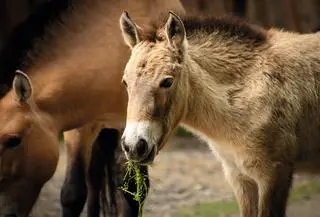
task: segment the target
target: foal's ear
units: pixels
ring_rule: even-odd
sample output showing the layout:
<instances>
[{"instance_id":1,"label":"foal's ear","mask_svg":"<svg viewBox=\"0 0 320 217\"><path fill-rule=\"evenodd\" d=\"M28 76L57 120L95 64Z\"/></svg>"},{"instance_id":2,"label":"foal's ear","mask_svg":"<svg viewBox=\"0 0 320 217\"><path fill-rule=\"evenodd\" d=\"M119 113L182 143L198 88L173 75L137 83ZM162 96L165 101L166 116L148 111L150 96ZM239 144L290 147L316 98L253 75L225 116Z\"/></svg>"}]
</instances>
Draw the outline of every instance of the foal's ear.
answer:
<instances>
[{"instance_id":1,"label":"foal's ear","mask_svg":"<svg viewBox=\"0 0 320 217\"><path fill-rule=\"evenodd\" d=\"M139 43L140 40L139 37L138 31L136 25L134 24L129 16L128 12L124 11L121 16L120 19L120 26L124 40L128 46L132 49L135 45Z\"/></svg>"},{"instance_id":2,"label":"foal's ear","mask_svg":"<svg viewBox=\"0 0 320 217\"><path fill-rule=\"evenodd\" d=\"M13 82L13 88L16 95L18 101L22 103L26 102L30 97L32 93L32 89L31 82L29 78L26 74L19 70L17 70Z\"/></svg>"},{"instance_id":3,"label":"foal's ear","mask_svg":"<svg viewBox=\"0 0 320 217\"><path fill-rule=\"evenodd\" d=\"M169 13L169 17L166 23L165 27L166 35L167 39L171 45L178 49L184 46L185 41L186 37L186 33L184 25L182 21L179 16L174 13L175 12L170 11Z\"/></svg>"}]
</instances>

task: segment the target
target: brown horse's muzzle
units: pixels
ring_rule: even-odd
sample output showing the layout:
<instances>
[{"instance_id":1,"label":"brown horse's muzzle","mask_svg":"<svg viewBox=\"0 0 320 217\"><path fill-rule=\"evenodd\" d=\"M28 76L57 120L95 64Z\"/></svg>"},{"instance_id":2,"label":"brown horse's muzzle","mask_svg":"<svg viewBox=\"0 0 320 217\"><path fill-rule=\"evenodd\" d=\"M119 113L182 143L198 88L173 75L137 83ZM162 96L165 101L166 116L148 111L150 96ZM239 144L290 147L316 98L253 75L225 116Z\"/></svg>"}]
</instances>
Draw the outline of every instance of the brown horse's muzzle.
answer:
<instances>
[{"instance_id":1,"label":"brown horse's muzzle","mask_svg":"<svg viewBox=\"0 0 320 217\"><path fill-rule=\"evenodd\" d=\"M35 185L28 182L24 182L23 180L16 180L6 188L3 188L0 194L0 217L7 217L11 216L22 217L27 217L29 214L41 190L41 186Z\"/></svg>"}]
</instances>

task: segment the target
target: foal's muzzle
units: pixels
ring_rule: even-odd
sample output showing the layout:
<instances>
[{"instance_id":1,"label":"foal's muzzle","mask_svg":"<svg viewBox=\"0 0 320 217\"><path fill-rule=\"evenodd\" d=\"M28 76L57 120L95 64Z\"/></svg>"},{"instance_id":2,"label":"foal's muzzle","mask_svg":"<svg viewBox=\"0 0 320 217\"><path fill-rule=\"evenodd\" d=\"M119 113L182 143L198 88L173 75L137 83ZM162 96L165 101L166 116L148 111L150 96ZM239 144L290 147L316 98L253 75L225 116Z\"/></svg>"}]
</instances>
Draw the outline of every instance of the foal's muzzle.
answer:
<instances>
[{"instance_id":1,"label":"foal's muzzle","mask_svg":"<svg viewBox=\"0 0 320 217\"><path fill-rule=\"evenodd\" d=\"M122 147L126 155L127 159L138 162L144 164L152 163L157 153L158 143L162 137L163 133L162 127L161 123L154 121L127 121L126 127L123 133L121 141Z\"/></svg>"},{"instance_id":2,"label":"foal's muzzle","mask_svg":"<svg viewBox=\"0 0 320 217\"><path fill-rule=\"evenodd\" d=\"M125 137L124 136L121 140L121 142L122 148L126 155L127 159L133 161L138 162L142 164L146 164L150 163L154 160L156 153L156 147L154 146L153 145L151 149L150 147L146 140L142 138L139 138L135 144L128 144L125 139Z\"/></svg>"}]
</instances>

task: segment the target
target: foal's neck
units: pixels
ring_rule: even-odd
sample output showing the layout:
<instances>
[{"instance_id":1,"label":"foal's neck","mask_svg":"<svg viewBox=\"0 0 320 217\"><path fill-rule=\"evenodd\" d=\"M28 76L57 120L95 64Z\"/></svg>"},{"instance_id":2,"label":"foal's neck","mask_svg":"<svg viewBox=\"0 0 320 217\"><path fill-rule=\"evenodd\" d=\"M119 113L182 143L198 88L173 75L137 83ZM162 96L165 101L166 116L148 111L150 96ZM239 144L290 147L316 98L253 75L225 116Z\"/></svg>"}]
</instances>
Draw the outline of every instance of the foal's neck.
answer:
<instances>
[{"instance_id":1,"label":"foal's neck","mask_svg":"<svg viewBox=\"0 0 320 217\"><path fill-rule=\"evenodd\" d=\"M189 44L186 55L186 60L185 69L188 73L189 77L190 92L188 102L188 111L183 123L187 128L212 138L217 139L225 138L233 127L238 127L233 125L237 115L233 112L237 110L230 101L230 94L240 88L243 84L244 79L252 74L258 60L258 56L261 51L262 47L256 47L249 43L241 43L228 38L224 39L219 36L212 36L205 40L198 39L189 42Z\"/></svg>"}]
</instances>

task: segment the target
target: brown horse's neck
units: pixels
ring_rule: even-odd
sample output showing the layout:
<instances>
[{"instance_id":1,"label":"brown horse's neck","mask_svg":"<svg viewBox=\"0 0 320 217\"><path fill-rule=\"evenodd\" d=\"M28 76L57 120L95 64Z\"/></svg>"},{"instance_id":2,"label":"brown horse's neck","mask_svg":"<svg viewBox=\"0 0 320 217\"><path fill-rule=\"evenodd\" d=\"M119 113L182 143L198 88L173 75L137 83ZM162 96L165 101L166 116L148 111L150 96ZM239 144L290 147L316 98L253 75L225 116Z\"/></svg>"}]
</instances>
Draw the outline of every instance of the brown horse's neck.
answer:
<instances>
[{"instance_id":1,"label":"brown horse's neck","mask_svg":"<svg viewBox=\"0 0 320 217\"><path fill-rule=\"evenodd\" d=\"M30 67L23 70L30 76L33 86L33 99L38 108L50 116L60 130L66 130L80 126L87 122L103 116L104 120L114 124L125 123L127 97L125 89L121 85L122 72L129 56L129 50L121 39L119 24L119 18L124 9L128 10L137 20L138 25L147 22L147 17L151 17L164 10L174 8L183 9L179 1L169 1L165 3L158 1L142 0L136 1L112 0L108 1L98 0L91 1L83 0L73 10L61 17L62 22L51 26L42 40L37 42L33 50L29 52L28 56L32 63Z\"/></svg>"},{"instance_id":2,"label":"brown horse's neck","mask_svg":"<svg viewBox=\"0 0 320 217\"><path fill-rule=\"evenodd\" d=\"M188 110L183 122L186 127L190 127L192 131L196 131L211 137L221 136L228 134L229 126L234 120L238 116L234 113L236 109L233 105L232 98L233 93L237 94L237 91L241 91L244 79L249 76L255 71L255 67L259 59L259 53L262 47L255 47L248 44L242 44L238 42L234 42L230 39L217 40L213 36L211 39L203 41L189 41L189 45L185 57L185 69L189 78L190 91L188 99Z\"/></svg>"},{"instance_id":3,"label":"brown horse's neck","mask_svg":"<svg viewBox=\"0 0 320 217\"><path fill-rule=\"evenodd\" d=\"M67 70L66 68L57 69L43 75L37 73L31 76L34 91L33 100L38 109L50 116L56 124L58 129L66 130L78 127L105 114L111 116L109 121L120 122L124 122L125 118L126 104L126 93L121 84L121 65L116 65L116 59L113 59L114 62L107 66L97 64L94 69L90 69L85 67ZM79 63L80 67L83 65Z\"/></svg>"}]
</instances>

